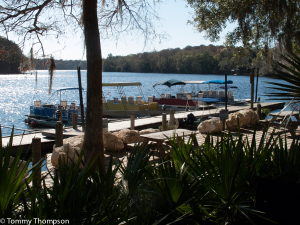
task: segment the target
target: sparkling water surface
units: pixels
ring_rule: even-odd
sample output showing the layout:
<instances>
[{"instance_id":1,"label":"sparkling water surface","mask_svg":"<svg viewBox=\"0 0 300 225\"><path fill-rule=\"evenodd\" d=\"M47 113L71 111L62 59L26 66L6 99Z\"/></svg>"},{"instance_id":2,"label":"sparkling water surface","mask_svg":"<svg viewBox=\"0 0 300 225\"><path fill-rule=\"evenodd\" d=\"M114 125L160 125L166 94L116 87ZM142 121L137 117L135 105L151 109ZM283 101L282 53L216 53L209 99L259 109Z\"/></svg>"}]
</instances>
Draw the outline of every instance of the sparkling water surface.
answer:
<instances>
[{"instance_id":1,"label":"sparkling water surface","mask_svg":"<svg viewBox=\"0 0 300 225\"><path fill-rule=\"evenodd\" d=\"M33 103L34 100L41 100L41 103L58 104L60 100L60 95L53 90L63 87L78 87L78 81L77 70L72 70L68 71L64 70L55 71L53 79L52 91L50 95L48 94L49 90L49 76L47 70L37 71L37 77L35 72L21 75L0 75L0 125L5 126L26 129L31 128L25 122L25 115L29 114L29 108ZM102 77L102 83L115 82L141 82L143 94L145 98L153 95L157 97L162 93L172 93L173 95L180 90L181 86L176 86L172 87L172 91L162 86L157 86L154 90L152 86L158 82L171 79L186 80L194 80L203 81L215 79L224 79L224 75L201 75L179 74L138 73L103 72ZM233 85L239 88L233 90L235 98L239 99L250 98L251 85L249 76L232 76L228 75L228 80L233 80ZM271 78L259 77L258 90L258 95L262 101L270 101L264 95L267 91L268 84L262 81L275 81ZM68 103L73 102L79 103L79 94L77 90L61 92L61 100L68 100ZM116 88L110 87L104 87L103 92L106 99L111 99L115 97L121 98ZM187 84L184 88L185 91L189 91L208 90L208 85L193 85ZM140 93L137 87L125 87L124 89L126 96L139 96ZM81 71L84 103L86 98L86 70ZM2 134L4 136L10 135L12 129L3 127ZM219 85L210 85L211 90L215 90ZM23 133L23 130L15 130L15 133Z\"/></svg>"}]
</instances>

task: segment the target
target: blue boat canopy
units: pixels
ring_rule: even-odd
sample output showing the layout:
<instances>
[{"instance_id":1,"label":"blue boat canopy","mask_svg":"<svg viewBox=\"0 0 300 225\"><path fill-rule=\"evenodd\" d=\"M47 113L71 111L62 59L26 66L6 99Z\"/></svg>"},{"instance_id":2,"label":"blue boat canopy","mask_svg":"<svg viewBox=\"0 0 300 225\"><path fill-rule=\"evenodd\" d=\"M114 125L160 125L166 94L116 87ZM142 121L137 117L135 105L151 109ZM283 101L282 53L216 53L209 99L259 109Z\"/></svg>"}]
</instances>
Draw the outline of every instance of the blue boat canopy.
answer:
<instances>
[{"instance_id":1,"label":"blue boat canopy","mask_svg":"<svg viewBox=\"0 0 300 225\"><path fill-rule=\"evenodd\" d=\"M225 84L225 80L207 80L209 81L205 81L204 84ZM228 80L227 79L227 84L232 84L233 82L234 81Z\"/></svg>"},{"instance_id":2,"label":"blue boat canopy","mask_svg":"<svg viewBox=\"0 0 300 225\"><path fill-rule=\"evenodd\" d=\"M153 88L158 85L164 85L170 87L176 85L185 85L186 83L182 81L176 79L172 79L170 80L159 82L154 85L153 84Z\"/></svg>"}]
</instances>

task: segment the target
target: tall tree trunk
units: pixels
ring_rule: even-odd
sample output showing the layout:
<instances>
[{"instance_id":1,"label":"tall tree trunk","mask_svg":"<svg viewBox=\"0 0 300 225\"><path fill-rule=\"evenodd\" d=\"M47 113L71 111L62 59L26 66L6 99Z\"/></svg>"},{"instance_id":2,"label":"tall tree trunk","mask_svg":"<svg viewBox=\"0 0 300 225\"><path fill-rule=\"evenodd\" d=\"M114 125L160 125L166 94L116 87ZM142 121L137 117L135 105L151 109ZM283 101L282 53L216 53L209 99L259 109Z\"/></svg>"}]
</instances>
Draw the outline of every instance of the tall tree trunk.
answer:
<instances>
[{"instance_id":1,"label":"tall tree trunk","mask_svg":"<svg viewBox=\"0 0 300 225\"><path fill-rule=\"evenodd\" d=\"M86 46L87 64L87 99L86 122L86 127L84 139L84 147L85 157L89 158L94 159L99 156L103 171L105 171L103 142L102 123L102 61L100 41L100 37L98 25L97 10L97 0L83 0L83 18L85 41Z\"/></svg>"}]
</instances>

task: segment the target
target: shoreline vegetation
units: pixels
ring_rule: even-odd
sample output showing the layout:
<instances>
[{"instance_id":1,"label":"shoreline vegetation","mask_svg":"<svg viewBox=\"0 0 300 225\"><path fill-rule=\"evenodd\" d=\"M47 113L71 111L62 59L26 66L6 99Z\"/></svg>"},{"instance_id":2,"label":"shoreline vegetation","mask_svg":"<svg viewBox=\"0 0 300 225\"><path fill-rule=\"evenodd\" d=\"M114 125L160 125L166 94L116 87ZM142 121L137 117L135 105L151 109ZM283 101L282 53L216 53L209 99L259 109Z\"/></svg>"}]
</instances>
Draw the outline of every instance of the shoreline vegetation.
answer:
<instances>
[{"instance_id":1,"label":"shoreline vegetation","mask_svg":"<svg viewBox=\"0 0 300 225\"><path fill-rule=\"evenodd\" d=\"M257 61L256 53L247 54L243 48L231 48L229 49L223 46L217 46L211 45L207 46L202 45L198 46L188 46L182 49L179 48L133 54L125 56L114 56L110 53L103 61L103 72L129 72L144 73L189 74L212 74L217 75L226 73L230 75L249 75L249 71L247 69ZM56 70L76 70L79 65L82 70L86 70L87 66L86 60L70 60L54 59L55 61ZM18 58L19 62L14 64L15 70L3 70L4 66L0 67L0 74L22 74L19 70L21 66L23 69L23 73L31 67L31 63L29 58L23 56ZM42 59L33 59L34 70L44 70L48 69L48 58ZM270 65L255 65L260 68L260 76L267 74L270 68ZM239 56L236 55L237 50L245 52ZM10 65L12 60L8 58L6 64ZM0 63L4 63L5 59L1 59Z\"/></svg>"}]
</instances>

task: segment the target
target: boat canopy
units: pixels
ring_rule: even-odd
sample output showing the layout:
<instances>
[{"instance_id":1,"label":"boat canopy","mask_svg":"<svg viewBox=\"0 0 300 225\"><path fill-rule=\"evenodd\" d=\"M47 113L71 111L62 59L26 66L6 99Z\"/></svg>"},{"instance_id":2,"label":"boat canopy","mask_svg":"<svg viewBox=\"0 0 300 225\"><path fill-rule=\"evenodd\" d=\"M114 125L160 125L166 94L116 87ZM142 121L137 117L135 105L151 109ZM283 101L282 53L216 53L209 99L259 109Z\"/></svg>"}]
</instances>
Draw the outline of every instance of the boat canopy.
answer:
<instances>
[{"instance_id":1,"label":"boat canopy","mask_svg":"<svg viewBox=\"0 0 300 225\"><path fill-rule=\"evenodd\" d=\"M189 84L202 84L205 82L203 81L183 81L184 83Z\"/></svg>"},{"instance_id":2,"label":"boat canopy","mask_svg":"<svg viewBox=\"0 0 300 225\"><path fill-rule=\"evenodd\" d=\"M171 86L178 85L185 85L186 83L182 81L176 79L172 79L170 80L159 82L154 85L153 84L153 88L158 85L164 85L169 87L170 88Z\"/></svg>"},{"instance_id":3,"label":"boat canopy","mask_svg":"<svg viewBox=\"0 0 300 225\"><path fill-rule=\"evenodd\" d=\"M207 80L209 81L205 81L204 84L225 84L225 80ZM232 84L233 82L234 81L228 80L227 79L227 84Z\"/></svg>"},{"instance_id":4,"label":"boat canopy","mask_svg":"<svg viewBox=\"0 0 300 225\"><path fill-rule=\"evenodd\" d=\"M111 83L102 83L102 86L107 86L112 87L112 86L116 87L127 86L139 86L143 85L139 82L113 82Z\"/></svg>"},{"instance_id":5,"label":"boat canopy","mask_svg":"<svg viewBox=\"0 0 300 225\"><path fill-rule=\"evenodd\" d=\"M78 86L77 88L73 87L58 87L56 88L52 88L53 91L58 91L56 92L62 91L75 90L79 90Z\"/></svg>"}]
</instances>

